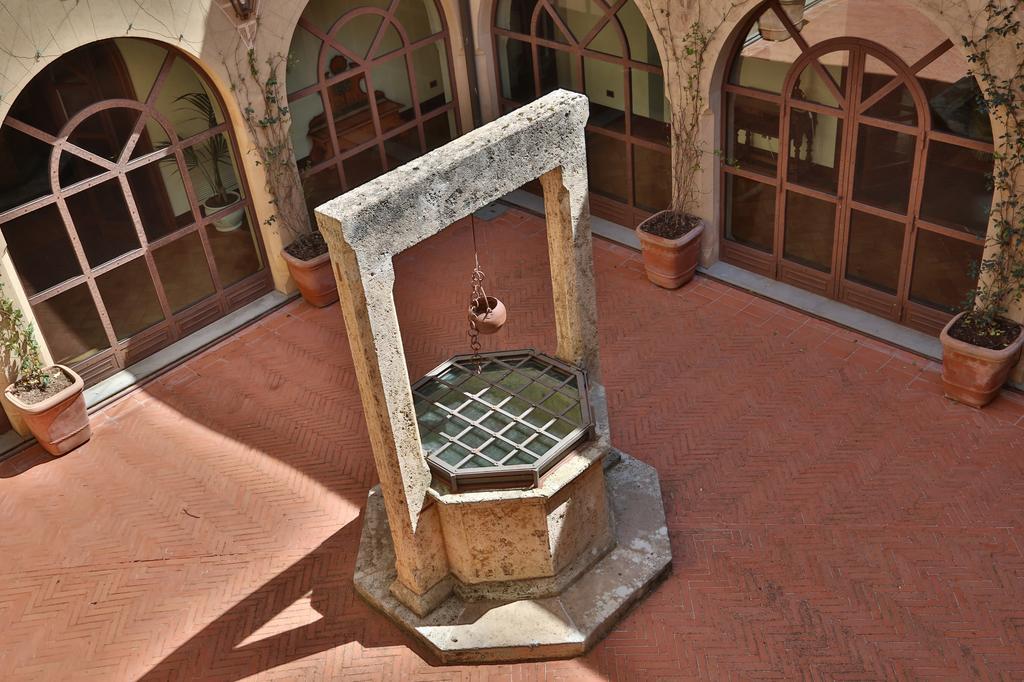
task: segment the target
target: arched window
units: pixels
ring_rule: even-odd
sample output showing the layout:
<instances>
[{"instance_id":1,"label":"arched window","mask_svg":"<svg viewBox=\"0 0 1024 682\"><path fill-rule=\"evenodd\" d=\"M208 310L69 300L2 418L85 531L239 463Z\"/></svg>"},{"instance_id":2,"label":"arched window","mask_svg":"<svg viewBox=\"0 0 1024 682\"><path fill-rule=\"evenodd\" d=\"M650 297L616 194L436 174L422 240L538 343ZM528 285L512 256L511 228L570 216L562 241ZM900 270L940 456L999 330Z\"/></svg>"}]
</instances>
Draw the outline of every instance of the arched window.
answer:
<instances>
[{"instance_id":1,"label":"arched window","mask_svg":"<svg viewBox=\"0 0 1024 682\"><path fill-rule=\"evenodd\" d=\"M60 57L35 77L15 101L0 131L0 229L38 324L55 361L71 365L91 383L193 331L266 292L271 285L234 138L219 96L189 60L174 50L146 40L121 38L88 44Z\"/></svg>"},{"instance_id":2,"label":"arched window","mask_svg":"<svg viewBox=\"0 0 1024 682\"><path fill-rule=\"evenodd\" d=\"M311 0L303 13L292 39L287 76L292 123L291 133L309 209L458 137L457 104L448 31L443 14L434 0Z\"/></svg>"},{"instance_id":3,"label":"arched window","mask_svg":"<svg viewBox=\"0 0 1024 682\"><path fill-rule=\"evenodd\" d=\"M944 35L914 8L892 0L826 0L807 11L808 22L800 32L789 22L787 39L777 42L760 39L756 26L765 12L783 16L775 0L753 13L747 37L733 56L724 93L723 185L724 196L722 256L725 260L931 333L939 330L975 285L993 196L987 178L993 167L993 144L989 118L979 105L980 92L965 60Z\"/></svg>"},{"instance_id":4,"label":"arched window","mask_svg":"<svg viewBox=\"0 0 1024 682\"><path fill-rule=\"evenodd\" d=\"M501 113L505 113L560 87L586 94L591 99L591 114L587 129L587 147L592 211L597 215L631 227L654 212L668 207L671 199L670 114L658 51L643 17L632 0L500 0L496 3L493 27Z\"/></svg>"}]
</instances>

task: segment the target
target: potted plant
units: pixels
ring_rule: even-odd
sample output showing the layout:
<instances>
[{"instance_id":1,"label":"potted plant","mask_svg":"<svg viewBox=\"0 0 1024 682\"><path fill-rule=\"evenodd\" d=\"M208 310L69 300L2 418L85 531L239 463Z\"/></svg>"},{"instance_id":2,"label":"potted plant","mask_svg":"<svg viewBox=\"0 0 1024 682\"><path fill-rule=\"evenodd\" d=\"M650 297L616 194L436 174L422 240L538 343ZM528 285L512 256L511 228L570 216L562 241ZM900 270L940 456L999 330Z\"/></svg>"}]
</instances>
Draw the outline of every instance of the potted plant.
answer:
<instances>
[{"instance_id":1,"label":"potted plant","mask_svg":"<svg viewBox=\"0 0 1024 682\"><path fill-rule=\"evenodd\" d=\"M1024 113L1020 104L1024 89L1024 63L1019 60L1010 76L998 76L989 61L993 42L1007 39L1016 40L1021 27L1014 17L1013 2L1006 8L991 2L985 6L986 20L979 38L963 40L974 75L980 80L983 92L981 105L995 120L997 129L1004 130L997 143L992 181L994 194L990 217L991 223L985 254L978 268L979 283L968 299L965 310L951 320L940 334L943 351L942 378L946 397L979 408L994 400L1020 356L1024 338L1021 324L1005 317L1010 305L1021 300L1024 289L1024 186Z\"/></svg>"},{"instance_id":2,"label":"potted plant","mask_svg":"<svg viewBox=\"0 0 1024 682\"><path fill-rule=\"evenodd\" d=\"M713 33L698 22L694 22L685 37L685 78L683 89L686 101L683 106L674 108L672 120L673 152L673 190L671 207L657 213L640 223L636 229L642 248L642 254L646 275L651 282L663 288L675 289L692 280L697 267L705 222L693 214L698 199L697 175L701 168L703 145L699 137L700 114L703 109L703 99L699 83L709 39Z\"/></svg>"},{"instance_id":3,"label":"potted plant","mask_svg":"<svg viewBox=\"0 0 1024 682\"><path fill-rule=\"evenodd\" d=\"M276 54L261 61L252 47L240 52L243 42L235 44L234 60L225 62L232 88L242 105L243 115L265 173L267 189L276 212L265 223L278 227L283 243L282 256L305 301L317 307L326 306L338 301L338 290L326 242L315 226L311 226L306 207L307 203L297 171L290 134L290 109L277 77L278 70L288 61L283 55Z\"/></svg>"},{"instance_id":4,"label":"potted plant","mask_svg":"<svg viewBox=\"0 0 1024 682\"><path fill-rule=\"evenodd\" d=\"M91 430L83 393L84 385L82 378L69 368L62 365L44 366L30 324L26 322L22 313L3 293L0 284L0 341L8 364L16 378L5 390L6 399L43 448L52 455L57 456L64 454L91 439Z\"/></svg>"},{"instance_id":5,"label":"potted plant","mask_svg":"<svg viewBox=\"0 0 1024 682\"><path fill-rule=\"evenodd\" d=\"M758 31L763 39L771 41L783 41L790 38L790 34L777 14L769 6L758 19ZM805 22L804 18L805 0L778 0L782 10L798 30L802 28Z\"/></svg>"},{"instance_id":6,"label":"potted plant","mask_svg":"<svg viewBox=\"0 0 1024 682\"><path fill-rule=\"evenodd\" d=\"M230 150L227 139L223 134L216 134L201 142L183 149L184 162L189 171L198 171L212 193L200 202L206 215L211 215L240 201L241 195L236 190L226 188L222 168L233 170ZM191 92L177 97L175 101L184 102L183 108L193 113L193 120L197 120L208 129L218 125L215 106L207 92ZM244 220L244 210L240 209L212 222L215 229L221 232L228 232L238 229ZM171 156L169 162L176 173L179 168Z\"/></svg>"}]
</instances>

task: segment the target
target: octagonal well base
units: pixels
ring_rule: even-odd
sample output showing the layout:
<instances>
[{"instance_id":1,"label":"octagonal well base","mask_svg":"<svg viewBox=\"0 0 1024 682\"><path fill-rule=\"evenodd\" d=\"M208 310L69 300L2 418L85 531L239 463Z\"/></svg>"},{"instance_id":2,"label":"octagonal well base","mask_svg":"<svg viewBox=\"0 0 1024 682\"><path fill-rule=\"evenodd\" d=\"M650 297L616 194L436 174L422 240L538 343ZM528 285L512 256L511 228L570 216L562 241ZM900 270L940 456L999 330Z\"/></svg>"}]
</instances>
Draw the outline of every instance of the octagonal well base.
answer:
<instances>
[{"instance_id":1,"label":"octagonal well base","mask_svg":"<svg viewBox=\"0 0 1024 682\"><path fill-rule=\"evenodd\" d=\"M367 601L417 638L441 664L500 662L573 657L585 653L670 566L671 554L658 476L652 467L624 454L618 462L605 472L607 496L611 508L616 546L555 597L509 601L464 601L456 592L424 618L418 617L392 595L389 588L396 577L392 542L379 489L375 487L369 494L354 578L356 590Z\"/></svg>"}]
</instances>

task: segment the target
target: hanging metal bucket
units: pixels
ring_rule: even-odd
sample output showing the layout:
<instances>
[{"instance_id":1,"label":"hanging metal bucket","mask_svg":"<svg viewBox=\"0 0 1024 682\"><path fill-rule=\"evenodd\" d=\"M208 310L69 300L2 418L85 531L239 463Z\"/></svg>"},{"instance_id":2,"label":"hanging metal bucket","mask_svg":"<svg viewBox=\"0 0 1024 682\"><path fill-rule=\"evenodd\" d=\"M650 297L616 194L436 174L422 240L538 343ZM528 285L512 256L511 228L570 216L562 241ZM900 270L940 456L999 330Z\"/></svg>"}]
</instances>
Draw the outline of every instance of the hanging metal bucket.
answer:
<instances>
[{"instance_id":1,"label":"hanging metal bucket","mask_svg":"<svg viewBox=\"0 0 1024 682\"><path fill-rule=\"evenodd\" d=\"M507 317L507 312L503 303L492 295L473 300L468 312L468 318L475 328L481 334L493 334L500 330L505 324Z\"/></svg>"}]
</instances>

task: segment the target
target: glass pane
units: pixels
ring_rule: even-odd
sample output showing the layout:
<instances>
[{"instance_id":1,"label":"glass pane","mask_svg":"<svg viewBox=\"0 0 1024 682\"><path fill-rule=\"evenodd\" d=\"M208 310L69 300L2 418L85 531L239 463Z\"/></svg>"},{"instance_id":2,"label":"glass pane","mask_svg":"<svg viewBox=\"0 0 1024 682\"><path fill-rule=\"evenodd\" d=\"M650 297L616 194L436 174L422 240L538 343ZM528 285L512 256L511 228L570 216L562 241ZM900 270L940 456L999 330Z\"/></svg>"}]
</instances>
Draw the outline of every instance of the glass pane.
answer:
<instances>
[{"instance_id":1,"label":"glass pane","mask_svg":"<svg viewBox=\"0 0 1024 682\"><path fill-rule=\"evenodd\" d=\"M372 43L383 21L381 16L376 14L363 14L352 17L343 24L334 35L334 40L356 56L361 59L365 58Z\"/></svg>"},{"instance_id":2,"label":"glass pane","mask_svg":"<svg viewBox=\"0 0 1024 682\"><path fill-rule=\"evenodd\" d=\"M538 0L501 0L496 11L496 25L501 28L527 35L531 34L531 22L533 13Z\"/></svg>"},{"instance_id":3,"label":"glass pane","mask_svg":"<svg viewBox=\"0 0 1024 682\"><path fill-rule=\"evenodd\" d=\"M82 361L109 347L108 340L91 294L86 284L82 284L33 306L33 310L38 326L44 337L55 362L72 365Z\"/></svg>"},{"instance_id":4,"label":"glass pane","mask_svg":"<svg viewBox=\"0 0 1024 682\"><path fill-rule=\"evenodd\" d=\"M661 66L661 60L646 21L635 4L633 0L627 0L621 9L617 12L616 16L626 35L630 51L630 55L633 60L656 66Z\"/></svg>"},{"instance_id":5,"label":"glass pane","mask_svg":"<svg viewBox=\"0 0 1024 682\"><path fill-rule=\"evenodd\" d=\"M413 58L421 116L452 101L452 92L449 74L446 49L443 40L416 49L413 53Z\"/></svg>"},{"instance_id":6,"label":"glass pane","mask_svg":"<svg viewBox=\"0 0 1024 682\"><path fill-rule=\"evenodd\" d=\"M648 211L655 212L669 207L671 200L671 166L669 154L655 151L638 145L633 145L633 167L635 187L635 202L638 207Z\"/></svg>"},{"instance_id":7,"label":"glass pane","mask_svg":"<svg viewBox=\"0 0 1024 682\"><path fill-rule=\"evenodd\" d=\"M225 221L223 226L213 223L206 226L208 240L217 266L222 287L227 287L260 270L263 266L251 221L246 210L240 209L237 215L237 220Z\"/></svg>"},{"instance_id":8,"label":"glass pane","mask_svg":"<svg viewBox=\"0 0 1024 682\"><path fill-rule=\"evenodd\" d=\"M803 70L794 88L793 95L795 99L818 103L832 107L838 107L839 103L824 79L819 74L812 64L808 64ZM822 57L820 62L832 76L841 93L845 88L845 78L847 71L846 63L849 52L831 53ZM829 63L827 59L832 59L838 63Z\"/></svg>"},{"instance_id":9,"label":"glass pane","mask_svg":"<svg viewBox=\"0 0 1024 682\"><path fill-rule=\"evenodd\" d=\"M111 108L100 111L81 122L69 135L68 142L110 161L116 161L124 148L138 120L140 112L131 109L119 108Z\"/></svg>"},{"instance_id":10,"label":"glass pane","mask_svg":"<svg viewBox=\"0 0 1024 682\"><path fill-rule=\"evenodd\" d=\"M584 39L605 15L604 9L592 0L551 0L551 4L555 8L578 42Z\"/></svg>"},{"instance_id":11,"label":"glass pane","mask_svg":"<svg viewBox=\"0 0 1024 682\"><path fill-rule=\"evenodd\" d=\"M296 26L289 50L286 70L287 86L289 92L294 92L314 84L318 81L318 59L322 41L301 26Z\"/></svg>"},{"instance_id":12,"label":"glass pane","mask_svg":"<svg viewBox=\"0 0 1024 682\"><path fill-rule=\"evenodd\" d=\"M80 274L80 267L60 214L54 203L9 221L0 226L13 262L27 295L36 294Z\"/></svg>"},{"instance_id":13,"label":"glass pane","mask_svg":"<svg viewBox=\"0 0 1024 682\"><path fill-rule=\"evenodd\" d=\"M743 46L734 59L729 79L730 83L777 94L781 94L786 75L792 63L800 54L799 49L792 49L792 41L778 42L757 39ZM752 29L753 35L757 35L757 22L753 23ZM766 12L771 12L770 7Z\"/></svg>"},{"instance_id":14,"label":"glass pane","mask_svg":"<svg viewBox=\"0 0 1024 682\"><path fill-rule=\"evenodd\" d=\"M665 88L663 76L659 73L652 73L635 69L630 70L632 82L631 87L632 97L631 123L632 135L663 144L670 145L670 106L665 96Z\"/></svg>"},{"instance_id":15,"label":"glass pane","mask_svg":"<svg viewBox=\"0 0 1024 682\"><path fill-rule=\"evenodd\" d=\"M314 213L315 208L329 200L338 196L342 193L342 189L338 174L337 168L333 165L312 175L303 178L302 183L306 204L312 225L316 224Z\"/></svg>"},{"instance_id":16,"label":"glass pane","mask_svg":"<svg viewBox=\"0 0 1024 682\"><path fill-rule=\"evenodd\" d=\"M545 94L556 89L562 88L579 92L583 89L577 59L570 53L564 50L545 47L538 47L538 54L541 94Z\"/></svg>"},{"instance_id":17,"label":"glass pane","mask_svg":"<svg viewBox=\"0 0 1024 682\"><path fill-rule=\"evenodd\" d=\"M193 212L183 184L178 165L174 157L169 157L163 161L150 163L127 173L127 177L144 231L149 241L154 241L192 223L193 219Z\"/></svg>"},{"instance_id":18,"label":"glass pane","mask_svg":"<svg viewBox=\"0 0 1024 682\"><path fill-rule=\"evenodd\" d=\"M615 30L612 23L609 22L600 30L591 42L587 45L587 49L618 57L625 57L623 42L619 35Z\"/></svg>"},{"instance_id":19,"label":"glass pane","mask_svg":"<svg viewBox=\"0 0 1024 682\"><path fill-rule=\"evenodd\" d=\"M83 180L88 179L105 172L103 168L90 162L67 151L61 153L59 160L59 180L61 187L68 187Z\"/></svg>"},{"instance_id":20,"label":"glass pane","mask_svg":"<svg viewBox=\"0 0 1024 682\"><path fill-rule=\"evenodd\" d=\"M4 125L0 130L0 159L17 159L17 163L8 163L0 164L0 212L13 208L50 193L49 163L52 149L50 145Z\"/></svg>"},{"instance_id":21,"label":"glass pane","mask_svg":"<svg viewBox=\"0 0 1024 682\"><path fill-rule=\"evenodd\" d=\"M243 195L234 163L233 149L224 133L219 133L204 141L184 149L184 156L195 194L203 209L204 215L210 215L223 208L239 201Z\"/></svg>"},{"instance_id":22,"label":"glass pane","mask_svg":"<svg viewBox=\"0 0 1024 682\"><path fill-rule=\"evenodd\" d=\"M968 149L954 145L931 141L928 146L924 188L922 197L920 215L924 220L966 231L983 237L987 231L993 193L989 176L993 171L994 161L992 154Z\"/></svg>"},{"instance_id":23,"label":"glass pane","mask_svg":"<svg viewBox=\"0 0 1024 682\"><path fill-rule=\"evenodd\" d=\"M841 161L842 140L844 124L843 120L830 115L805 111L794 108L790 114L790 128L788 178L791 182L836 195Z\"/></svg>"},{"instance_id":24,"label":"glass pane","mask_svg":"<svg viewBox=\"0 0 1024 682\"><path fill-rule=\"evenodd\" d=\"M224 117L216 97L207 88L188 62L182 57L177 57L156 101L156 107L159 112L169 119L179 139L185 139L224 122Z\"/></svg>"},{"instance_id":25,"label":"glass pane","mask_svg":"<svg viewBox=\"0 0 1024 682\"><path fill-rule=\"evenodd\" d=\"M214 293L214 287L200 238L198 232L193 232L153 251L154 258L170 308L175 313Z\"/></svg>"},{"instance_id":26,"label":"glass pane","mask_svg":"<svg viewBox=\"0 0 1024 682\"><path fill-rule=\"evenodd\" d=\"M144 257L138 257L97 277L96 283L116 336L121 341L163 320L164 318L150 273Z\"/></svg>"},{"instance_id":27,"label":"glass pane","mask_svg":"<svg viewBox=\"0 0 1024 682\"><path fill-rule=\"evenodd\" d=\"M435 149L452 140L458 135L456 121L456 115L454 111L448 111L443 114L424 121L423 125L428 151Z\"/></svg>"},{"instance_id":28,"label":"glass pane","mask_svg":"<svg viewBox=\"0 0 1024 682\"><path fill-rule=\"evenodd\" d=\"M772 176L776 176L779 147L779 108L777 104L730 93L727 97L727 123L728 127L726 157L724 161L729 165ZM799 114L794 111L794 118Z\"/></svg>"},{"instance_id":29,"label":"glass pane","mask_svg":"<svg viewBox=\"0 0 1024 682\"><path fill-rule=\"evenodd\" d=\"M407 63L404 58L394 58L373 67L370 71L370 81L375 92L377 111L382 133L386 133L403 125L413 118L412 100Z\"/></svg>"},{"instance_id":30,"label":"glass pane","mask_svg":"<svg viewBox=\"0 0 1024 682\"><path fill-rule=\"evenodd\" d=\"M854 172L853 198L857 201L902 214L906 214L916 151L917 140L915 136L861 124L858 131L857 160Z\"/></svg>"},{"instance_id":31,"label":"glass pane","mask_svg":"<svg viewBox=\"0 0 1024 682\"><path fill-rule=\"evenodd\" d=\"M410 42L416 42L443 30L443 26L437 12L434 0L401 0L395 14L396 18L408 35Z\"/></svg>"},{"instance_id":32,"label":"glass pane","mask_svg":"<svg viewBox=\"0 0 1024 682\"><path fill-rule=\"evenodd\" d=\"M933 129L986 142L993 142L991 121L985 107L980 105L981 95L976 79L968 73L968 65L958 49L953 47L918 74L918 81L924 89L931 109Z\"/></svg>"},{"instance_id":33,"label":"glass pane","mask_svg":"<svg viewBox=\"0 0 1024 682\"><path fill-rule=\"evenodd\" d=\"M389 21L383 29L383 34L380 38L380 42L378 43L371 56L374 59L378 59L400 49L404 46L401 36L395 26Z\"/></svg>"},{"instance_id":34,"label":"glass pane","mask_svg":"<svg viewBox=\"0 0 1024 682\"><path fill-rule=\"evenodd\" d=\"M414 126L409 129L384 141L384 145L389 168L395 168L421 155L418 127Z\"/></svg>"},{"instance_id":35,"label":"glass pane","mask_svg":"<svg viewBox=\"0 0 1024 682\"><path fill-rule=\"evenodd\" d=\"M924 230L919 230L917 234L910 293L911 300L952 312L962 308L967 302L968 295L977 285L977 270L982 258L983 246Z\"/></svg>"},{"instance_id":36,"label":"glass pane","mask_svg":"<svg viewBox=\"0 0 1024 682\"><path fill-rule=\"evenodd\" d=\"M625 133L625 69L622 65L584 57L583 61L586 87L585 93L590 100L591 113L588 124Z\"/></svg>"},{"instance_id":37,"label":"glass pane","mask_svg":"<svg viewBox=\"0 0 1024 682\"><path fill-rule=\"evenodd\" d=\"M917 109L910 92L906 86L902 84L895 89L865 111L865 115L879 118L911 126L918 126L918 120Z\"/></svg>"},{"instance_id":38,"label":"glass pane","mask_svg":"<svg viewBox=\"0 0 1024 682\"><path fill-rule=\"evenodd\" d=\"M95 267L132 250L140 248L140 243L119 182L114 178L92 188L67 197L67 205L77 234L91 266Z\"/></svg>"},{"instance_id":39,"label":"glass pane","mask_svg":"<svg viewBox=\"0 0 1024 682\"><path fill-rule=\"evenodd\" d=\"M773 248L776 188L771 185L728 174L726 174L726 208L725 223L727 239L771 253Z\"/></svg>"},{"instance_id":40,"label":"glass pane","mask_svg":"<svg viewBox=\"0 0 1024 682\"><path fill-rule=\"evenodd\" d=\"M784 257L793 261L824 272L831 272L831 267L835 227L835 204L790 191L787 192L784 243Z\"/></svg>"},{"instance_id":41,"label":"glass pane","mask_svg":"<svg viewBox=\"0 0 1024 682\"><path fill-rule=\"evenodd\" d=\"M854 210L852 210L849 234L846 271L846 279L867 285L891 294L895 294L899 279L899 273L904 237L904 224Z\"/></svg>"},{"instance_id":42,"label":"glass pane","mask_svg":"<svg viewBox=\"0 0 1024 682\"><path fill-rule=\"evenodd\" d=\"M290 135L298 167L300 172L334 156L325 116L322 95L318 92L289 103L291 119Z\"/></svg>"},{"instance_id":43,"label":"glass pane","mask_svg":"<svg viewBox=\"0 0 1024 682\"><path fill-rule=\"evenodd\" d=\"M375 145L345 160L343 164L345 176L349 190L359 186L377 177L383 173L378 145Z\"/></svg>"},{"instance_id":44,"label":"glass pane","mask_svg":"<svg viewBox=\"0 0 1024 682\"><path fill-rule=\"evenodd\" d=\"M130 77L134 98L141 102L146 102L167 54L166 48L152 41L132 38L117 38L112 41L120 53Z\"/></svg>"},{"instance_id":45,"label":"glass pane","mask_svg":"<svg viewBox=\"0 0 1024 682\"><path fill-rule=\"evenodd\" d=\"M537 19L536 37L569 45L571 42L569 38L560 28L552 15L544 8L542 8Z\"/></svg>"},{"instance_id":46,"label":"glass pane","mask_svg":"<svg viewBox=\"0 0 1024 682\"><path fill-rule=\"evenodd\" d=\"M130 159L136 159L159 149L163 149L169 145L170 136L160 123L151 117L147 117L143 130L130 155Z\"/></svg>"},{"instance_id":47,"label":"glass pane","mask_svg":"<svg viewBox=\"0 0 1024 682\"><path fill-rule=\"evenodd\" d=\"M337 82L327 89L328 99L333 116L337 144L341 154L374 138L376 134L366 92L366 79L363 74ZM312 143L310 161L315 164L331 156L329 132L325 122L315 118L310 121L310 136ZM398 105L392 103L383 113L390 116L394 114ZM384 103L379 100L378 107Z\"/></svg>"},{"instance_id":48,"label":"glass pane","mask_svg":"<svg viewBox=\"0 0 1024 682\"><path fill-rule=\"evenodd\" d=\"M865 68L862 83L861 102L866 101L880 89L886 85L896 76L896 72L886 63L871 54L867 54L865 58Z\"/></svg>"},{"instance_id":49,"label":"glass pane","mask_svg":"<svg viewBox=\"0 0 1024 682\"><path fill-rule=\"evenodd\" d=\"M603 195L626 204L629 199L629 185L625 160L627 152L625 142L594 132L587 132L587 157L590 191Z\"/></svg>"},{"instance_id":50,"label":"glass pane","mask_svg":"<svg viewBox=\"0 0 1024 682\"><path fill-rule=\"evenodd\" d=\"M502 97L521 103L530 102L535 98L532 49L530 44L500 36L497 39L499 70Z\"/></svg>"}]
</instances>

